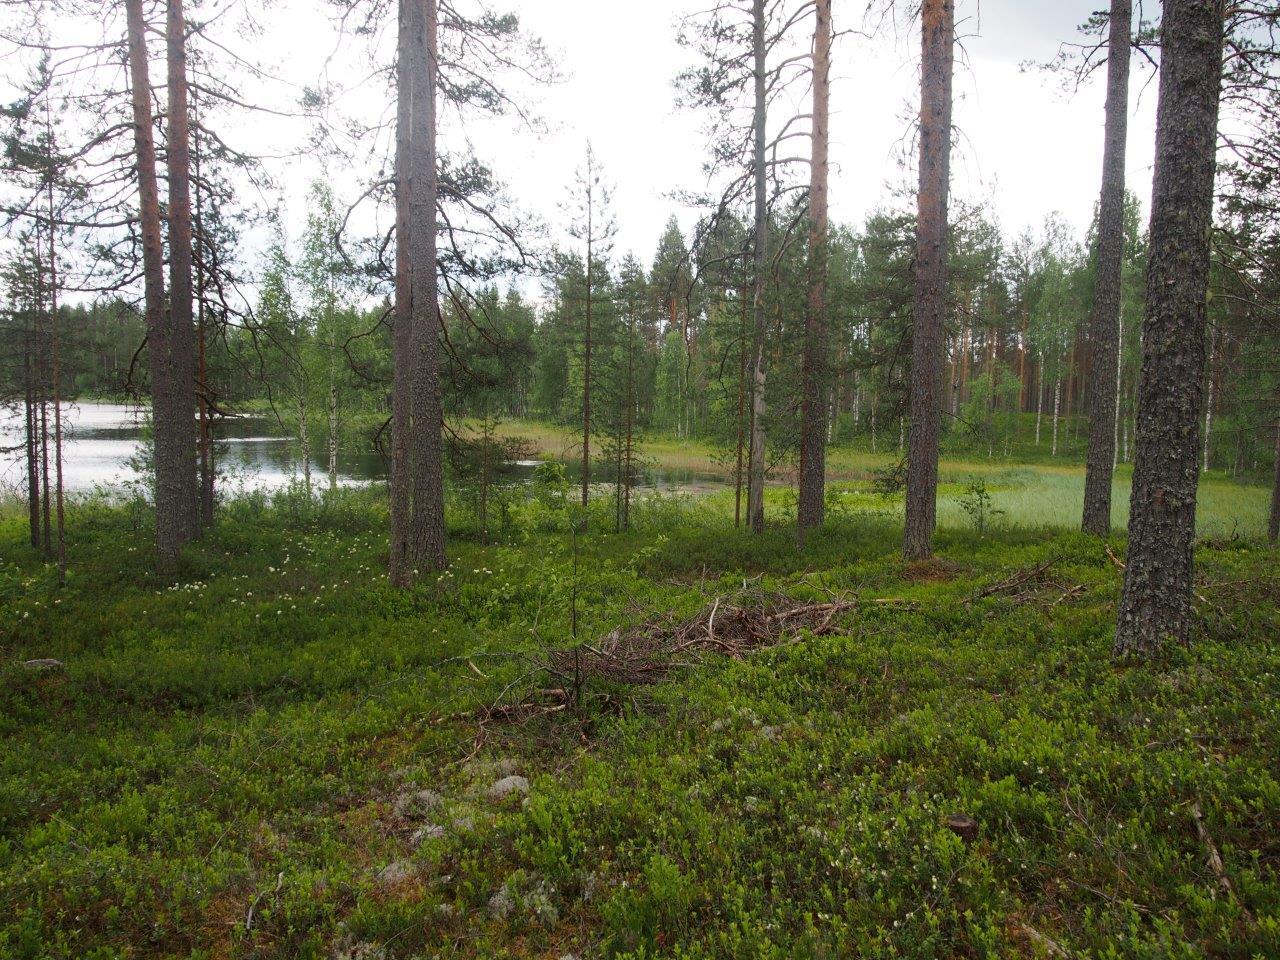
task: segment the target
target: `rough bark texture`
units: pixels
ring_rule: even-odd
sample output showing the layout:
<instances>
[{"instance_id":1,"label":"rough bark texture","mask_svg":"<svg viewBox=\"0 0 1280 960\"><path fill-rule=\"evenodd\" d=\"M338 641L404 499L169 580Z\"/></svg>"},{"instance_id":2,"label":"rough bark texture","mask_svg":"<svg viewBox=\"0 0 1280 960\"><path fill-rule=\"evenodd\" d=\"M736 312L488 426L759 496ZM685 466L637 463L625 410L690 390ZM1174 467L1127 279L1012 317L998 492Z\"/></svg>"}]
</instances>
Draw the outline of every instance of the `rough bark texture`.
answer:
<instances>
[{"instance_id":1,"label":"rough bark texture","mask_svg":"<svg viewBox=\"0 0 1280 960\"><path fill-rule=\"evenodd\" d=\"M401 0L399 12L397 145L396 300L393 370L393 426L391 582L407 586L421 572L442 569L445 563L443 483L442 406L439 381L439 324L436 253L437 195L435 96L436 80L435 52L437 11L435 0Z\"/></svg>"},{"instance_id":2,"label":"rough bark texture","mask_svg":"<svg viewBox=\"0 0 1280 960\"><path fill-rule=\"evenodd\" d=\"M174 459L179 475L175 482L179 495L181 535L186 541L200 534L199 487L197 465L198 436L197 423L195 331L193 313L193 274L189 102L186 49L186 26L182 0L167 0L167 81L168 107L167 128L168 216L170 259L169 322L171 332L169 364L172 371L173 422L170 428Z\"/></svg>"},{"instance_id":3,"label":"rough bark texture","mask_svg":"<svg viewBox=\"0 0 1280 960\"><path fill-rule=\"evenodd\" d=\"M1205 360L1206 303L1223 38L1223 0L1165 0L1162 33L1162 54L1142 365L1137 414L1137 446L1132 489L1128 557L1115 642L1117 654L1147 656L1167 641L1185 642L1190 634L1199 434Z\"/></svg>"},{"instance_id":4,"label":"rough bark texture","mask_svg":"<svg viewBox=\"0 0 1280 960\"><path fill-rule=\"evenodd\" d=\"M753 32L755 113L754 186L754 282L753 301L754 321L751 393L752 416L750 444L750 466L748 482L748 526L754 533L761 533L764 527L765 438L764 434L765 396L764 342L766 333L765 305L767 249L766 116L766 57L764 0L753 0Z\"/></svg>"},{"instance_id":5,"label":"rough bark texture","mask_svg":"<svg viewBox=\"0 0 1280 960\"><path fill-rule=\"evenodd\" d=\"M1116 368L1118 355L1124 245L1124 200L1132 0L1111 0L1108 54L1106 120L1094 299L1090 320L1091 367L1096 371L1109 371ZM1082 526L1083 532L1106 537L1111 531L1111 500L1116 440L1116 383L1108 374L1091 378L1089 397L1089 433Z\"/></svg>"},{"instance_id":6,"label":"rough bark texture","mask_svg":"<svg viewBox=\"0 0 1280 960\"><path fill-rule=\"evenodd\" d=\"M947 233L954 36L954 6L952 0L925 0L922 9L922 93L920 119L920 157L911 386L911 426L907 468L906 511L903 552L908 561L931 557L936 515L942 368L943 325L947 284Z\"/></svg>"},{"instance_id":7,"label":"rough bark texture","mask_svg":"<svg viewBox=\"0 0 1280 960\"><path fill-rule=\"evenodd\" d=\"M408 586L413 580L412 527L412 468L410 463L413 359L412 310L410 279L410 165L412 100L412 31L417 20L413 12L418 0L399 0L396 85L397 89L397 116L395 156L396 204L395 236L396 241L392 392L392 451L390 477L390 544L389 577L395 586Z\"/></svg>"},{"instance_id":8,"label":"rough bark texture","mask_svg":"<svg viewBox=\"0 0 1280 960\"><path fill-rule=\"evenodd\" d=\"M809 263L810 271L807 307L803 381L798 520L801 531L820 525L824 520L825 452L827 437L827 338L826 303L828 260L828 198L829 82L831 34L831 0L816 0L813 72L812 143L811 157Z\"/></svg>"},{"instance_id":9,"label":"rough bark texture","mask_svg":"<svg viewBox=\"0 0 1280 960\"><path fill-rule=\"evenodd\" d=\"M424 27L420 56L421 67L415 71L413 178L411 210L414 226L411 238L416 372L414 378L414 439L415 443L414 532L419 568L438 572L446 565L443 469L443 412L439 371L440 335L437 268L437 120L436 113L438 0L419 0Z\"/></svg>"},{"instance_id":10,"label":"rough bark texture","mask_svg":"<svg viewBox=\"0 0 1280 960\"><path fill-rule=\"evenodd\" d=\"M155 505L155 544L158 559L163 566L175 562L188 536L183 511L187 499L182 486L186 481L180 444L183 433L177 422L175 371L171 363L172 339L164 301L164 267L147 47L141 0L126 0L130 82L143 257L144 297L154 433Z\"/></svg>"}]
</instances>

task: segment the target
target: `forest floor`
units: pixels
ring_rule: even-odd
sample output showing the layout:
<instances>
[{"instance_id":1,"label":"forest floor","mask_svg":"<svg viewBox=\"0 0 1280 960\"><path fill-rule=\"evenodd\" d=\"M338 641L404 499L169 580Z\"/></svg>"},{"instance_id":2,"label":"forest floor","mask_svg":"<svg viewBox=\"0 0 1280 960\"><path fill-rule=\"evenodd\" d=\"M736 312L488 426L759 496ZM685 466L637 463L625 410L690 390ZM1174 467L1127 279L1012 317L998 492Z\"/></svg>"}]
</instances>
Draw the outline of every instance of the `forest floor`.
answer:
<instances>
[{"instance_id":1,"label":"forest floor","mask_svg":"<svg viewBox=\"0 0 1280 960\"><path fill-rule=\"evenodd\" d=\"M569 535L551 511L487 546L464 524L452 532L449 571L406 593L386 584L386 505L368 490L307 502L232 502L175 578L153 574L145 510L88 503L72 508L68 585L32 556L20 516L0 519L0 950L4 958L443 958L1280 957L1280 571L1274 551L1248 536L1205 537L1198 548L1196 640L1148 666L1117 663L1109 654L1124 546L1041 528L943 529L935 562L906 567L897 556L898 521L879 511L842 510L801 549L781 519L761 538L734 531L721 506L638 506L636 533ZM770 491L775 516L785 512L785 491Z\"/></svg>"}]
</instances>

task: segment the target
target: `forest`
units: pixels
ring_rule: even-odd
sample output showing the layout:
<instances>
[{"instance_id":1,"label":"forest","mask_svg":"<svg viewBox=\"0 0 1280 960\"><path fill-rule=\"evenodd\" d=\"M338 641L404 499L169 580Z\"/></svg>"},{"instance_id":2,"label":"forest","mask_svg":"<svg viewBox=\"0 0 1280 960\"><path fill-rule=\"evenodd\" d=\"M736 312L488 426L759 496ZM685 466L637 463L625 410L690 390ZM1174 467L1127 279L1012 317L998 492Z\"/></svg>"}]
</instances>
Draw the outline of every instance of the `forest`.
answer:
<instances>
[{"instance_id":1,"label":"forest","mask_svg":"<svg viewBox=\"0 0 1280 960\"><path fill-rule=\"evenodd\" d=\"M1180 958L1280 957L1280 4L1272 0L1065 1L1035 9L1006 0L664 0L609 14L573 0L492 6L483 0L0 0L0 958L334 958ZM1064 126L1056 142L1036 141L1036 117L994 116L1001 84ZM570 77L603 47L618 69ZM1010 46L1003 73L987 57L992 35Z\"/></svg>"}]
</instances>

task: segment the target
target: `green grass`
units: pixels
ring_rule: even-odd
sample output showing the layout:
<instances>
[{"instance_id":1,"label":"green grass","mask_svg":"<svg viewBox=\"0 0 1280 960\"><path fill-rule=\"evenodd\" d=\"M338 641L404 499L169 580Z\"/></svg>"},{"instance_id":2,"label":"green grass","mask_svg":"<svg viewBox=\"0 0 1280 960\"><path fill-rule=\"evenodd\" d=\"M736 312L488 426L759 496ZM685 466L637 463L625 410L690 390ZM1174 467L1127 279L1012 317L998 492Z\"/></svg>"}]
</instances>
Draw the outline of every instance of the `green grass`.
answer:
<instances>
[{"instance_id":1,"label":"green grass","mask_svg":"<svg viewBox=\"0 0 1280 960\"><path fill-rule=\"evenodd\" d=\"M660 499L639 508L640 531L619 537L597 529L582 539L577 576L561 514L532 508L496 545L481 546L456 510L448 574L403 594L385 584L386 506L370 493L345 493L317 505L252 499L231 505L175 581L151 574L145 510L79 505L71 513L72 578L63 590L23 544L21 518L0 521L0 950L4 958L612 957L749 958L1044 956L1031 929L1080 957L1264 957L1280 955L1280 620L1275 553L1248 536L1200 547L1196 643L1148 666L1116 664L1109 653L1119 576L1099 543L1075 534L1011 526L982 538L952 522L940 533L937 563L905 568L895 554L900 529L891 507L860 489L800 551L786 523L787 491L770 492L774 524L762 538L732 531L721 494L690 504ZM573 596L585 639L665 611L689 615L747 580L806 602L839 593L863 600L830 637L808 638L737 661L715 658L649 689L588 685L584 707L514 723L477 722L479 707L554 683L532 671L531 654L570 645ZM489 799L491 784L511 771L531 778L528 799ZM1033 484L995 472L987 478L995 497L1035 497ZM1220 851L1234 892L1221 890L1191 811ZM1053 559L1053 566L1025 587L981 596L996 583ZM949 813L974 817L979 836L967 844L943 826ZM1069 474L1036 469L1037 484L1070 498ZM58 657L66 668L42 674L19 665L31 657Z\"/></svg>"},{"instance_id":2,"label":"green grass","mask_svg":"<svg viewBox=\"0 0 1280 960\"><path fill-rule=\"evenodd\" d=\"M983 478L992 494L996 525L1008 528L1078 530L1083 509L1084 467L1079 461L1079 451L1064 444L1061 458L1049 457L1047 439L1037 451L1029 438L1015 449L1016 459L986 458L985 451L944 453L939 472L944 485L939 504L939 524L960 530L970 524L958 501L971 478ZM1207 537L1259 537L1265 533L1271 493L1265 485L1237 480L1214 471L1201 479L1198 515L1198 534ZM642 457L667 470L730 476L714 448L703 441L647 436L641 446ZM838 445L828 450L828 474L837 490L866 491L877 472L892 468L902 457L895 448L877 453L849 445ZM541 456L570 461L580 456L580 439L565 427L534 421L511 421L500 425L503 434L529 438ZM1121 531L1128 523L1132 466L1121 464L1113 488L1113 526ZM776 486L795 485L794 472L779 468L772 478Z\"/></svg>"}]
</instances>

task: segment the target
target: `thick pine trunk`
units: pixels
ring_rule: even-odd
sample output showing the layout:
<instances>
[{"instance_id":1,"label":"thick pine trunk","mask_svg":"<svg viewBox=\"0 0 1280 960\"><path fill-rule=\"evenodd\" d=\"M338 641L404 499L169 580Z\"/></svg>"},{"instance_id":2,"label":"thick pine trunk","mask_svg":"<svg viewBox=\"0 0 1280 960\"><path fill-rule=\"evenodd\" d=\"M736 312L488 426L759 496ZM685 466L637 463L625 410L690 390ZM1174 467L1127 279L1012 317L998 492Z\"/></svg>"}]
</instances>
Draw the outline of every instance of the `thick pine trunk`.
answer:
<instances>
[{"instance_id":1,"label":"thick pine trunk","mask_svg":"<svg viewBox=\"0 0 1280 960\"><path fill-rule=\"evenodd\" d=\"M1223 0L1165 0L1162 30L1162 55L1142 366L1137 413L1137 446L1132 489L1128 557L1115 641L1116 654L1145 656L1156 652L1165 641L1187 642L1191 629L1199 422L1204 391L1206 308L1223 40Z\"/></svg>"},{"instance_id":2,"label":"thick pine trunk","mask_svg":"<svg viewBox=\"0 0 1280 960\"><path fill-rule=\"evenodd\" d=\"M753 532L762 533L764 528L764 488L766 468L764 422L766 413L764 344L766 333L766 314L765 305L767 248L766 113L766 81L765 0L753 0L754 108L754 284L753 301L754 321L751 393L752 418L750 440L750 468L748 486L748 525Z\"/></svg>"},{"instance_id":3,"label":"thick pine trunk","mask_svg":"<svg viewBox=\"0 0 1280 960\"><path fill-rule=\"evenodd\" d=\"M172 372L174 422L171 437L179 476L176 480L180 498L182 536L188 540L198 536L200 528L199 487L197 469L197 418L195 333L193 309L193 262L189 98L186 49L186 25L182 0L167 0L167 71L168 115L167 120L168 226L170 261L169 322L171 330L169 362Z\"/></svg>"},{"instance_id":4,"label":"thick pine trunk","mask_svg":"<svg viewBox=\"0 0 1280 960\"><path fill-rule=\"evenodd\" d=\"M400 0L398 25L396 178L397 184L395 329L393 343L392 449L390 578L396 586L407 586L422 572L442 569L445 564L443 472L443 416L439 379L439 322L437 276L437 172L435 99L437 66L435 57L437 10L434 0Z\"/></svg>"},{"instance_id":5,"label":"thick pine trunk","mask_svg":"<svg viewBox=\"0 0 1280 960\"><path fill-rule=\"evenodd\" d=\"M917 243L913 332L910 447L907 459L906 516L902 551L907 561L930 558L936 519L940 420L941 354L947 283L947 242L954 33L954 6L952 0L924 0L922 11L922 72Z\"/></svg>"},{"instance_id":6,"label":"thick pine trunk","mask_svg":"<svg viewBox=\"0 0 1280 960\"><path fill-rule=\"evenodd\" d=\"M413 226L410 232L410 262L413 346L412 402L413 538L415 559L420 571L439 571L446 565L443 471L443 412L440 379L440 324L437 269L437 202L438 198L436 93L438 0L417 0L419 31L414 33L412 144L410 171L412 183L409 207Z\"/></svg>"},{"instance_id":7,"label":"thick pine trunk","mask_svg":"<svg viewBox=\"0 0 1280 960\"><path fill-rule=\"evenodd\" d=\"M828 262L828 147L830 47L831 43L831 0L815 0L816 21L814 41L811 173L809 209L810 217L809 255L810 269L804 359L798 524L801 531L821 525L824 517L825 474L825 448L827 437L827 410L826 391L828 346L827 341L826 301Z\"/></svg>"},{"instance_id":8,"label":"thick pine trunk","mask_svg":"<svg viewBox=\"0 0 1280 960\"><path fill-rule=\"evenodd\" d=\"M403 587L412 584L415 564L412 541L412 486L413 468L410 458L412 446L412 383L414 371L410 263L410 157L412 140L414 45L411 32L421 24L415 13L418 0L399 0L396 85L397 101L395 164L396 192L396 242L392 377L392 450L390 474L390 543L389 576L393 585Z\"/></svg>"},{"instance_id":9,"label":"thick pine trunk","mask_svg":"<svg viewBox=\"0 0 1280 960\"><path fill-rule=\"evenodd\" d=\"M144 296L149 370L151 380L155 485L155 543L158 560L163 567L174 564L189 536L186 509L187 495L183 488L187 480L182 453L183 432L179 418L178 389L174 365L172 328L165 310L164 267L148 57L141 0L126 0L130 80L143 255Z\"/></svg>"},{"instance_id":10,"label":"thick pine trunk","mask_svg":"<svg viewBox=\"0 0 1280 960\"><path fill-rule=\"evenodd\" d=\"M1124 241L1124 200L1132 0L1111 0L1105 138L1094 300L1090 320L1091 366L1100 374L1091 378L1089 394L1089 433L1082 526L1085 533L1106 537L1111 531L1111 493L1115 460L1118 388L1114 379L1103 372L1118 367Z\"/></svg>"}]
</instances>

